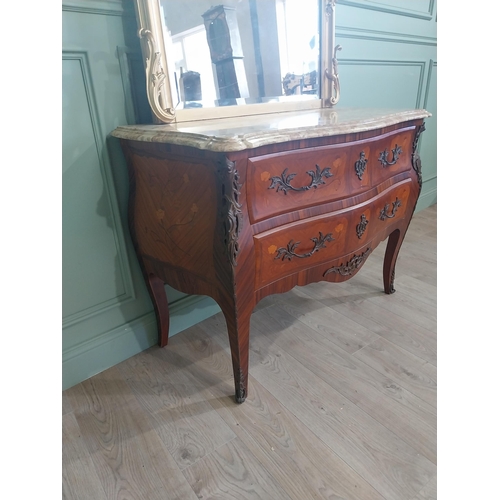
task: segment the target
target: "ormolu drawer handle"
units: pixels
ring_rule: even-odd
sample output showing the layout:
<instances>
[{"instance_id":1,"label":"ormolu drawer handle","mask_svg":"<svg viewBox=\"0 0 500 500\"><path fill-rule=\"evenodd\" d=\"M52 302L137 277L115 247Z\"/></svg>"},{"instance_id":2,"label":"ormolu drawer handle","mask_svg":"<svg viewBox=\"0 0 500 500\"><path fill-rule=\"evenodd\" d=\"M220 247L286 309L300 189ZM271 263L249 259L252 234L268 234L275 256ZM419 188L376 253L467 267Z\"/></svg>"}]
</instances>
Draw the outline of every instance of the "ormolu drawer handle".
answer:
<instances>
[{"instance_id":1,"label":"ormolu drawer handle","mask_svg":"<svg viewBox=\"0 0 500 500\"><path fill-rule=\"evenodd\" d=\"M392 149L392 154L393 156L392 161L389 162L388 159L389 153L386 148L383 152L380 153L380 154L378 159L381 163L384 168L388 166L394 165L398 160L399 159L399 155L402 154L402 148L396 144L394 149Z\"/></svg>"},{"instance_id":2,"label":"ormolu drawer handle","mask_svg":"<svg viewBox=\"0 0 500 500\"><path fill-rule=\"evenodd\" d=\"M401 205L401 201L397 198L396 199L392 204L392 214L389 214L389 211L390 205L388 204L387 203L381 211L379 218L380 220L384 221L389 218L394 218L397 210Z\"/></svg>"},{"instance_id":3,"label":"ormolu drawer handle","mask_svg":"<svg viewBox=\"0 0 500 500\"><path fill-rule=\"evenodd\" d=\"M268 189L272 189L276 188L276 192L283 191L286 196L288 190L290 190L298 192L310 190L312 188L316 188L320 185L325 183L324 178L328 178L334 176L330 171L330 167L328 167L323 170L316 164L316 171L311 170L307 172L311 177L311 183L307 186L295 187L290 184L292 180L297 174L293 173L287 175L288 169L287 167L280 176L275 176L271 178L271 184Z\"/></svg>"},{"instance_id":4,"label":"ormolu drawer handle","mask_svg":"<svg viewBox=\"0 0 500 500\"><path fill-rule=\"evenodd\" d=\"M369 222L366 217L363 213L360 218L360 222L356 227L356 232L359 240L361 238L365 231Z\"/></svg>"},{"instance_id":5,"label":"ormolu drawer handle","mask_svg":"<svg viewBox=\"0 0 500 500\"><path fill-rule=\"evenodd\" d=\"M335 273L344 276L349 276L364 263L372 248L367 248L366 251L359 255L355 255L347 262L345 264L343 263L339 266L335 266L326 270L323 275L324 277L331 273Z\"/></svg>"},{"instance_id":6,"label":"ormolu drawer handle","mask_svg":"<svg viewBox=\"0 0 500 500\"><path fill-rule=\"evenodd\" d=\"M276 250L277 256L276 254L275 260L280 258L284 261L286 257L290 262L293 257L302 258L310 257L311 256L322 248L326 248L326 242L330 242L335 240L334 239L331 232L324 236L320 231L319 234L319 238L314 237L310 240L314 242L314 248L310 252L303 254L299 254L295 253L295 250L300 243L300 241L294 243L293 239L288 243L286 248L283 247Z\"/></svg>"},{"instance_id":7,"label":"ormolu drawer handle","mask_svg":"<svg viewBox=\"0 0 500 500\"><path fill-rule=\"evenodd\" d=\"M359 180L362 180L362 177L365 171L368 160L364 151L361 151L359 159L355 162L355 168L356 174Z\"/></svg>"}]
</instances>

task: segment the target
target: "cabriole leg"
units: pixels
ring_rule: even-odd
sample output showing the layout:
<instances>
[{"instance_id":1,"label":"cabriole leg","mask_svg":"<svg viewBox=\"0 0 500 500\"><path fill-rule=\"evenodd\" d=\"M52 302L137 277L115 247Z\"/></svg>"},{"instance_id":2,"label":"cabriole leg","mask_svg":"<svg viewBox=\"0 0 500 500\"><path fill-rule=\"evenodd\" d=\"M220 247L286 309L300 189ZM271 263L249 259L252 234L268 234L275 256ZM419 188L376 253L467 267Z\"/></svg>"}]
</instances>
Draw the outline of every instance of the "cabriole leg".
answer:
<instances>
[{"instance_id":1,"label":"cabriole leg","mask_svg":"<svg viewBox=\"0 0 500 500\"><path fill-rule=\"evenodd\" d=\"M235 388L235 399L236 403L243 403L246 399L248 387L249 346L250 314L243 314L239 315L233 310L223 311L225 315L231 351Z\"/></svg>"},{"instance_id":2,"label":"cabriole leg","mask_svg":"<svg viewBox=\"0 0 500 500\"><path fill-rule=\"evenodd\" d=\"M149 274L146 282L148 286L148 290L153 304L157 321L158 335L158 344L161 348L168 344L169 323L169 316L168 301L165 290L165 282L153 274Z\"/></svg>"},{"instance_id":3,"label":"cabriole leg","mask_svg":"<svg viewBox=\"0 0 500 500\"><path fill-rule=\"evenodd\" d=\"M386 294L391 294L396 291L394 287L395 271L395 267L399 251L404 238L404 233L399 229L395 229L389 236L384 259L383 272L384 290Z\"/></svg>"}]
</instances>

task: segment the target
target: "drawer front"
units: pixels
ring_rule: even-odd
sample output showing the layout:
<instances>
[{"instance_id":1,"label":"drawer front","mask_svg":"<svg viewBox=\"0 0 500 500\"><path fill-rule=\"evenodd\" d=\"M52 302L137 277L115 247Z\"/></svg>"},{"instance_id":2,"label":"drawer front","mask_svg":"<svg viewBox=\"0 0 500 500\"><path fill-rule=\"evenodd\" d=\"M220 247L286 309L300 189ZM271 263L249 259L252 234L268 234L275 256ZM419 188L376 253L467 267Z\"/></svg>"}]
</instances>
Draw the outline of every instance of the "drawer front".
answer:
<instances>
[{"instance_id":1,"label":"drawer front","mask_svg":"<svg viewBox=\"0 0 500 500\"><path fill-rule=\"evenodd\" d=\"M411 170L411 152L414 127L410 127L366 140L321 147L297 150L251 158L248 160L247 181L247 192L250 221L255 223L274 216L352 196L368 190L398 173Z\"/></svg>"},{"instance_id":2,"label":"drawer front","mask_svg":"<svg viewBox=\"0 0 500 500\"><path fill-rule=\"evenodd\" d=\"M283 226L254 236L254 243L256 262L256 290L277 280L302 270L330 261L354 251L370 241L374 236L388 228L392 223L405 217L408 211L411 216L414 207L408 207L408 201L412 180L408 179L396 185L369 201L346 210L311 218Z\"/></svg>"}]
</instances>

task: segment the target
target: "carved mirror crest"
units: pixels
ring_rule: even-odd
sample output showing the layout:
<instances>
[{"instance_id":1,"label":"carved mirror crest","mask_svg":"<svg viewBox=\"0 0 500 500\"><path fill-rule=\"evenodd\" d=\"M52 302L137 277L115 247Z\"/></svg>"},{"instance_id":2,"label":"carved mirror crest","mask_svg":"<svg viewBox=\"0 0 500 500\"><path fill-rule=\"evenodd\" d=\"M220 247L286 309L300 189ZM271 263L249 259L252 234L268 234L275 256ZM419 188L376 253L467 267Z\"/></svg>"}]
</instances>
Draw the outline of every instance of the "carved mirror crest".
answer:
<instances>
[{"instance_id":1,"label":"carved mirror crest","mask_svg":"<svg viewBox=\"0 0 500 500\"><path fill-rule=\"evenodd\" d=\"M135 0L136 10L146 73L148 101L158 123L182 122L195 120L328 107L335 105L340 98L336 53L340 46L335 46L335 0L226 0L223 4L213 5L210 0Z\"/></svg>"}]
</instances>

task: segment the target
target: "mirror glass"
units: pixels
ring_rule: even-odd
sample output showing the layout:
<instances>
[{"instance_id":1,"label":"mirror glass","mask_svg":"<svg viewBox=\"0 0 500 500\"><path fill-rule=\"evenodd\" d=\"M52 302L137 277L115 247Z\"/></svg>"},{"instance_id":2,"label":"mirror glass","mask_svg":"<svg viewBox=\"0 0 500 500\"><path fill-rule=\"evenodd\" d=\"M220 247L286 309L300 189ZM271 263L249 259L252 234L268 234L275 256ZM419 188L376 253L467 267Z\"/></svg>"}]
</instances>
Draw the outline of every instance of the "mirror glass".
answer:
<instances>
[{"instance_id":1,"label":"mirror glass","mask_svg":"<svg viewBox=\"0 0 500 500\"><path fill-rule=\"evenodd\" d=\"M245 104L279 102L293 100L319 99L320 21L318 2L299 0L228 0L217 6L210 0L160 0L160 9L169 64L173 105L175 109L205 108Z\"/></svg>"}]
</instances>

